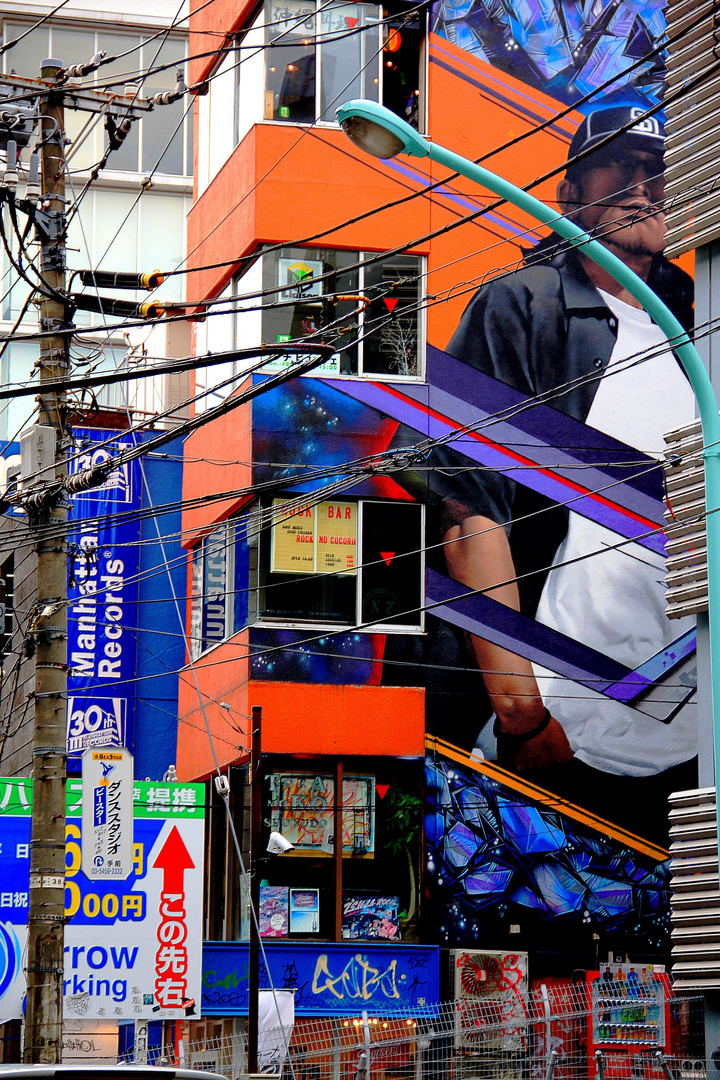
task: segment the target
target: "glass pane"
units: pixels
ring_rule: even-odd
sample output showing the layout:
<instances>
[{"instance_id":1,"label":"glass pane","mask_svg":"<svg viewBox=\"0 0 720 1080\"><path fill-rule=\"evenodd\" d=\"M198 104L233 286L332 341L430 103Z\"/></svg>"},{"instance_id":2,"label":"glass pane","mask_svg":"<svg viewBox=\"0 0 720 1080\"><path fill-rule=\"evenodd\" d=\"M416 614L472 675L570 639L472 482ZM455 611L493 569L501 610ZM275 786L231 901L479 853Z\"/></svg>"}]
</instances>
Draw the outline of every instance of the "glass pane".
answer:
<instances>
[{"instance_id":1,"label":"glass pane","mask_svg":"<svg viewBox=\"0 0 720 1080\"><path fill-rule=\"evenodd\" d=\"M320 119L334 121L337 107L351 98L368 98L378 101L380 57L378 25L379 9L376 5L360 4L336 4L326 8L320 15L320 76L321 80Z\"/></svg>"},{"instance_id":2,"label":"glass pane","mask_svg":"<svg viewBox=\"0 0 720 1080\"><path fill-rule=\"evenodd\" d=\"M371 301L365 313L363 349L363 372L383 374L416 375L418 370L421 285L419 257L395 255L366 266L364 293Z\"/></svg>"},{"instance_id":3,"label":"glass pane","mask_svg":"<svg viewBox=\"0 0 720 1080\"><path fill-rule=\"evenodd\" d=\"M405 12L401 9L391 16L384 28L383 65L383 104L417 128L420 93L420 57L423 34L422 29L421 14L416 7Z\"/></svg>"},{"instance_id":4,"label":"glass pane","mask_svg":"<svg viewBox=\"0 0 720 1080\"><path fill-rule=\"evenodd\" d=\"M192 659L196 659L202 652L202 545L192 551L191 576L191 605L190 628L190 654Z\"/></svg>"},{"instance_id":5,"label":"glass pane","mask_svg":"<svg viewBox=\"0 0 720 1080\"><path fill-rule=\"evenodd\" d=\"M52 26L50 47L52 56L62 61L65 66L86 62L96 53L94 30L62 29ZM82 82L93 81L93 76L91 75Z\"/></svg>"},{"instance_id":6,"label":"glass pane","mask_svg":"<svg viewBox=\"0 0 720 1080\"><path fill-rule=\"evenodd\" d=\"M94 192L95 202L94 236L92 246L93 266L116 271L137 271L138 237L138 208L135 195L130 193L106 191L99 189Z\"/></svg>"},{"instance_id":7,"label":"glass pane","mask_svg":"<svg viewBox=\"0 0 720 1080\"><path fill-rule=\"evenodd\" d=\"M358 270L345 269L357 262L358 256L354 253L315 248L284 248L263 255L263 290L276 290L264 298L262 334L263 340L270 342L292 341L315 335L322 328L328 328L322 338L340 353L340 370L345 373L357 373L358 300L337 300L338 295L356 297L358 293Z\"/></svg>"},{"instance_id":8,"label":"glass pane","mask_svg":"<svg viewBox=\"0 0 720 1080\"><path fill-rule=\"evenodd\" d=\"M100 155L95 144L95 132L98 128L98 118L85 112L67 109L65 113L65 125L67 137L72 141L65 151L70 170L90 169ZM82 139L77 139L82 131Z\"/></svg>"},{"instance_id":9,"label":"glass pane","mask_svg":"<svg viewBox=\"0 0 720 1080\"><path fill-rule=\"evenodd\" d=\"M183 175L184 165L183 140L188 102L185 97L166 106L157 107L154 111L143 116L142 127L142 171L179 175Z\"/></svg>"},{"instance_id":10,"label":"glass pane","mask_svg":"<svg viewBox=\"0 0 720 1080\"><path fill-rule=\"evenodd\" d=\"M266 52L266 85L264 119L286 120L297 123L312 123L315 118L315 47L312 42L315 34L314 2L310 0L268 0L266 7L267 19L265 37L268 48Z\"/></svg>"},{"instance_id":11,"label":"glass pane","mask_svg":"<svg viewBox=\"0 0 720 1080\"><path fill-rule=\"evenodd\" d=\"M2 372L4 383L25 383L31 378L34 365L38 358L39 353L37 344L33 342L14 342L9 344L2 358ZM33 396L4 400L0 405L0 438L4 441L16 441L21 431L30 421L37 408Z\"/></svg>"},{"instance_id":12,"label":"glass pane","mask_svg":"<svg viewBox=\"0 0 720 1080\"><path fill-rule=\"evenodd\" d=\"M183 198L146 192L139 201L140 219L140 233L139 268L146 273L155 269L172 270L181 265L183 258L183 247L185 202ZM182 294L183 275L169 277L152 295L157 299L180 299Z\"/></svg>"},{"instance_id":13,"label":"glass pane","mask_svg":"<svg viewBox=\"0 0 720 1080\"><path fill-rule=\"evenodd\" d=\"M268 63L266 83L266 97L267 107L265 113L266 119L286 120L296 123L312 123L315 118L315 51L312 45L305 45L299 42L274 48L268 55Z\"/></svg>"},{"instance_id":14,"label":"glass pane","mask_svg":"<svg viewBox=\"0 0 720 1080\"><path fill-rule=\"evenodd\" d=\"M182 174L184 166L183 142L184 117L191 107L190 99L185 97L168 105L157 106L153 112L144 114L142 126L142 170L171 174ZM177 82L178 69L184 73L185 51L184 43L173 40L164 42L160 39L148 42L143 48L143 58L147 68L154 68L169 64L173 65L165 70L152 73L143 84L143 95L147 96L173 89Z\"/></svg>"},{"instance_id":15,"label":"glass pane","mask_svg":"<svg viewBox=\"0 0 720 1080\"><path fill-rule=\"evenodd\" d=\"M39 78L41 61L49 56L49 28L45 25L34 30L4 54L5 73L13 71L20 76L35 79ZM28 30L30 24L5 23L4 32L5 43L12 41Z\"/></svg>"},{"instance_id":16,"label":"glass pane","mask_svg":"<svg viewBox=\"0 0 720 1080\"><path fill-rule=\"evenodd\" d=\"M407 626L421 625L421 583L422 561L421 513L419 505L407 503L365 503L363 507L362 588L362 622L371 622L396 623Z\"/></svg>"},{"instance_id":17,"label":"glass pane","mask_svg":"<svg viewBox=\"0 0 720 1080\"><path fill-rule=\"evenodd\" d=\"M98 85L113 84L111 88L121 92L124 84L137 81L139 73L142 69L142 61L140 49L141 39L137 34L112 33L99 31L97 37L98 49L106 52L109 57L117 57L117 59L102 65L95 77Z\"/></svg>"},{"instance_id":18,"label":"glass pane","mask_svg":"<svg viewBox=\"0 0 720 1080\"><path fill-rule=\"evenodd\" d=\"M136 81L142 62L140 48L141 39L138 35L124 34L98 33L97 38L99 50L107 51L108 56L116 56L118 59L100 68L96 74L96 84L103 86L110 84L110 88L122 92L124 85ZM139 122L135 121L120 147L112 152L108 161L108 168L120 171L138 171L139 147ZM108 135L104 134L103 148L108 146Z\"/></svg>"},{"instance_id":19,"label":"glass pane","mask_svg":"<svg viewBox=\"0 0 720 1080\"><path fill-rule=\"evenodd\" d=\"M316 520L315 507L309 507L307 518L301 513L282 521L281 500L275 500L277 524L265 530L261 538L261 615L277 619L345 624L354 623L356 615L356 579L354 567L346 568L346 558L355 558L357 505L345 502L337 504L340 512L329 517L328 504L321 504ZM304 568L309 558L311 564L325 568L327 573L307 573ZM284 568L293 565L296 544L298 548L298 572L283 572ZM344 544L331 545L331 538L342 538ZM271 572L271 557L279 570ZM346 520L349 507L350 519Z\"/></svg>"}]
</instances>

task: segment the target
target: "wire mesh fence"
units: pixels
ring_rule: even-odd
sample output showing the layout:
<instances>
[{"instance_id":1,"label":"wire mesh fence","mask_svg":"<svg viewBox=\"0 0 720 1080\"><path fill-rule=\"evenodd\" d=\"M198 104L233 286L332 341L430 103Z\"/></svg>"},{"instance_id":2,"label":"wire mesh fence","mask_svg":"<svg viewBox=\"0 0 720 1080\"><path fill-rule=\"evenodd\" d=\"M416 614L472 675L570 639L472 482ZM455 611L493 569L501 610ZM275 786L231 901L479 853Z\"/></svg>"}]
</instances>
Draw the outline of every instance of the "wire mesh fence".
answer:
<instances>
[{"instance_id":1,"label":"wire mesh fence","mask_svg":"<svg viewBox=\"0 0 720 1080\"><path fill-rule=\"evenodd\" d=\"M292 1027L267 1030L260 1037L261 1071L281 1075L282 1080L709 1080L720 1080L720 1071L705 1059L702 998L669 998L656 1041L632 1021L632 1004L625 1006L625 1020L615 1025L598 1051L592 1039L599 1020L587 984L543 985L528 993L510 991L413 1010L406 1016L389 1016L366 1009L344 1017L320 1018L296 1017ZM180 1049L170 1045L155 1053L169 1063L211 1070L237 1080L246 1073L246 1040L242 1019L198 1021L189 1026L190 1041Z\"/></svg>"}]
</instances>

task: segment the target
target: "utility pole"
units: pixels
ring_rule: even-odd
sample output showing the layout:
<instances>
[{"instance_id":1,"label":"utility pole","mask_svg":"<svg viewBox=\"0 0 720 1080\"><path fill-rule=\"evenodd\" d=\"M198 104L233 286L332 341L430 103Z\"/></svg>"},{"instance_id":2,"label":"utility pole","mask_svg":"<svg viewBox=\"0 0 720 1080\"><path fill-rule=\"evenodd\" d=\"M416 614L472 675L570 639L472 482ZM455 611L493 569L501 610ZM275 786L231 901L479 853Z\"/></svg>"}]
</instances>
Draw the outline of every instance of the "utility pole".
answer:
<instances>
[{"instance_id":1,"label":"utility pole","mask_svg":"<svg viewBox=\"0 0 720 1080\"><path fill-rule=\"evenodd\" d=\"M37 540L37 606L32 632L36 647L35 662L32 829L31 835L26 1017L24 1035L24 1062L58 1064L62 1057L62 1033L65 855L67 662L67 497L61 488L52 502L39 501L34 511L27 507ZM42 96L39 110L42 208L36 216L42 277L52 290L65 293L65 227L64 95L60 88ZM33 436L51 443L48 453L56 466L43 479L58 479L65 473L65 394L63 390L42 391L45 381L67 378L69 363L69 335L57 332L65 327L66 303L48 289L40 300L39 417ZM64 65L50 58L41 64L41 80L54 85Z\"/></svg>"},{"instance_id":2,"label":"utility pole","mask_svg":"<svg viewBox=\"0 0 720 1080\"><path fill-rule=\"evenodd\" d=\"M251 713L251 816L250 904L248 984L247 1072L249 1076L258 1075L259 980L260 943L259 930L260 884L261 875L260 852L262 829L262 711L260 706L252 706Z\"/></svg>"}]
</instances>

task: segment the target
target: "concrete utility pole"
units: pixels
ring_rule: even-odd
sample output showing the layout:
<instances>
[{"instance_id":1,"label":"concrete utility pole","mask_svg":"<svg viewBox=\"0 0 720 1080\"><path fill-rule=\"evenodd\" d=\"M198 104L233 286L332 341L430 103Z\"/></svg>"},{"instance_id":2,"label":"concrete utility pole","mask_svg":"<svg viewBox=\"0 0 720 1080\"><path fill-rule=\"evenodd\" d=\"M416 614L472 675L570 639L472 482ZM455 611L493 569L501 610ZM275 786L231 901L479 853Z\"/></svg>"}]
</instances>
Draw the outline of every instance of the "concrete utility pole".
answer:
<instances>
[{"instance_id":1,"label":"concrete utility pole","mask_svg":"<svg viewBox=\"0 0 720 1080\"><path fill-rule=\"evenodd\" d=\"M31 1063L60 1063L62 1055L66 764L67 650L67 498L63 490L50 503L41 501L29 520L37 538L37 608L31 631L36 645L35 664L32 830L31 834L26 1016L24 1034L24 1061ZM42 210L36 219L40 241L40 265L43 279L54 290L65 291L65 229L64 95L61 89L42 96L40 107L40 134ZM55 468L43 474L46 481L61 477L65 470L65 392L57 389L43 393L44 381L67 378L69 363L69 336L57 332L65 326L66 307L60 296L44 294L40 302L39 415L34 437L51 444L47 453ZM40 79L54 82L64 66L57 60L44 60Z\"/></svg>"}]
</instances>

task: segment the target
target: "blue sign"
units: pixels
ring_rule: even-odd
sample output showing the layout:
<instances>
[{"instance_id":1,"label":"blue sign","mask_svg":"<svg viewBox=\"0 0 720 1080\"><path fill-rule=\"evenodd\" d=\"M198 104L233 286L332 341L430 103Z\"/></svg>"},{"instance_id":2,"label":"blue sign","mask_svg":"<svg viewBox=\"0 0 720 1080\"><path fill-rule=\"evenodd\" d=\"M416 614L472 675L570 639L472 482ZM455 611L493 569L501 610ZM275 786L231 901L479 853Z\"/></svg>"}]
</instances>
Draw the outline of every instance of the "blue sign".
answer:
<instances>
[{"instance_id":1,"label":"blue sign","mask_svg":"<svg viewBox=\"0 0 720 1080\"><path fill-rule=\"evenodd\" d=\"M87 747L133 746L137 638L130 628L138 626L137 612L139 553L139 521L136 512L141 506L140 473L135 460L110 473L104 485L72 496L71 512L74 529L70 536L68 630L68 752L71 758L79 758ZM133 444L118 440L108 443L115 433L99 429L75 429L70 468L71 473L101 465Z\"/></svg>"},{"instance_id":2,"label":"blue sign","mask_svg":"<svg viewBox=\"0 0 720 1080\"><path fill-rule=\"evenodd\" d=\"M285 942L263 942L274 988L295 990L295 1011L298 1016L355 1015L366 1009L371 1015L409 1015L439 1002L439 947L429 946L359 943L323 944L289 941ZM248 944L234 942L204 942L201 1015L248 1015ZM261 956L260 989L270 989L270 981Z\"/></svg>"}]
</instances>

